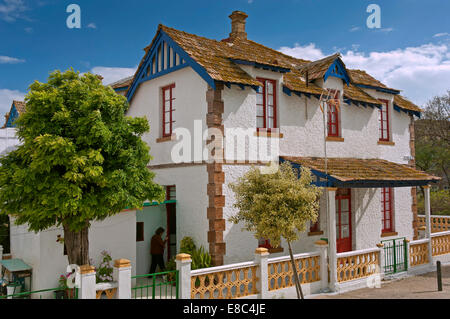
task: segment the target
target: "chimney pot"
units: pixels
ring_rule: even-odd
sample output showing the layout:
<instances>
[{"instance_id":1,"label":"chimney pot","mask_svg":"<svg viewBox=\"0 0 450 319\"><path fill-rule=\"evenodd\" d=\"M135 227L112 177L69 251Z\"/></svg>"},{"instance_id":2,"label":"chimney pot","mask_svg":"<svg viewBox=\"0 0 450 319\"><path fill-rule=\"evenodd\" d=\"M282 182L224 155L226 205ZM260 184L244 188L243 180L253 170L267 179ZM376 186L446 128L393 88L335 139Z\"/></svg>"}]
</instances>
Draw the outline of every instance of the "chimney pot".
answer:
<instances>
[{"instance_id":1,"label":"chimney pot","mask_svg":"<svg viewBox=\"0 0 450 319\"><path fill-rule=\"evenodd\" d=\"M245 40L247 39L247 34L245 31L245 27L246 21L245 21L248 16L247 14L241 11L234 11L229 17L231 20L231 24L232 28L231 32L229 36L232 41L236 39Z\"/></svg>"}]
</instances>

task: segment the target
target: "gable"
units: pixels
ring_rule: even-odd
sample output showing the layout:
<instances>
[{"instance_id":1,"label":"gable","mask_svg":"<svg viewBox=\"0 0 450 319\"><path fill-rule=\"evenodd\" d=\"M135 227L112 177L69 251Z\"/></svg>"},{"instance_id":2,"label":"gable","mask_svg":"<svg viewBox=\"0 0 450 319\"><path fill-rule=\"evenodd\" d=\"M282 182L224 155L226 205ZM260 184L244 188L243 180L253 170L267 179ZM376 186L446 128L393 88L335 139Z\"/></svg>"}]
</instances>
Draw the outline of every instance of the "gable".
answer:
<instances>
[{"instance_id":1,"label":"gable","mask_svg":"<svg viewBox=\"0 0 450 319\"><path fill-rule=\"evenodd\" d=\"M204 68L198 64L195 60L191 58L189 54L182 49L167 33L160 29L147 52L136 73L126 95L127 98L130 102L138 86L142 83L164 75L186 67L190 67L202 77L211 87L215 88L214 80L210 77Z\"/></svg>"},{"instance_id":2,"label":"gable","mask_svg":"<svg viewBox=\"0 0 450 319\"><path fill-rule=\"evenodd\" d=\"M326 81L329 76L331 76L339 78L343 80L347 85L347 86L351 83L350 77L343 63L340 59L341 58L336 58L326 71L323 78L324 82Z\"/></svg>"}]
</instances>

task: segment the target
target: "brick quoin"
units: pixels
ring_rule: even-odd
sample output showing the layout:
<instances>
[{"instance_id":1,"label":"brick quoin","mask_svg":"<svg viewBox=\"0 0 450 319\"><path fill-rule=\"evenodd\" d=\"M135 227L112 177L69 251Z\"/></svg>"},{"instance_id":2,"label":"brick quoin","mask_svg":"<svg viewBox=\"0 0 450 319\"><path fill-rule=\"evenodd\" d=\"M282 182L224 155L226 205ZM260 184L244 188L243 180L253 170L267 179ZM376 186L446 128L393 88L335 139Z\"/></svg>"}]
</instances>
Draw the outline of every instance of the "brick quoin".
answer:
<instances>
[{"instance_id":1,"label":"brick quoin","mask_svg":"<svg viewBox=\"0 0 450 319\"><path fill-rule=\"evenodd\" d=\"M226 245L223 239L223 232L225 229L225 219L223 219L223 208L225 204L225 197L223 194L223 185L225 181L225 175L223 171L222 163L213 162L206 165L208 176L207 192L208 200L207 216L209 223L209 227L207 235L209 246L209 252L214 266L219 266L224 264L224 256L226 252ZM208 108L208 112L206 116L206 121L208 128L214 128L219 129L223 134L224 130L222 115L224 111L224 105L222 98L223 84L216 82L216 90L209 87L206 93L206 99ZM214 138L207 141L207 145L214 141ZM222 158L223 156L223 142L222 144Z\"/></svg>"}]
</instances>

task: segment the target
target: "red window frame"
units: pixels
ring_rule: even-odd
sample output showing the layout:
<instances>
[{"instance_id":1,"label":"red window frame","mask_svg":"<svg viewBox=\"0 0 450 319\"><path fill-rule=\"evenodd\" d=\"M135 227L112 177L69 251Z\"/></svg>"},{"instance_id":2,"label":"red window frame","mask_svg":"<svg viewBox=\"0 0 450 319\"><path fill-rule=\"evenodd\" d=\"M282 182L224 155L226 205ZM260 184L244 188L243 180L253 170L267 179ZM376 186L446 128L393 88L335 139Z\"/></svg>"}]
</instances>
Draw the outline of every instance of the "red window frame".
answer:
<instances>
[{"instance_id":1,"label":"red window frame","mask_svg":"<svg viewBox=\"0 0 450 319\"><path fill-rule=\"evenodd\" d=\"M379 110L380 134L379 137L380 142L381 141L389 141L390 139L389 124L389 101L385 100L379 100L382 102L382 106Z\"/></svg>"},{"instance_id":2,"label":"red window frame","mask_svg":"<svg viewBox=\"0 0 450 319\"><path fill-rule=\"evenodd\" d=\"M257 101L256 126L258 131L263 130L269 131L274 130L278 128L277 123L277 111L276 80L274 80L263 78L257 78L258 81L262 83L262 87L259 88L257 92L257 98L262 94L262 104L258 103L258 99ZM273 105L268 105L268 97L272 95ZM258 125L258 118L263 118L263 126ZM272 93L268 92L268 83L272 84ZM272 110L272 114L270 117L268 110L270 107ZM270 118L272 121L272 125L268 124ZM262 107L262 112L258 113L258 112ZM262 114L263 115L257 115Z\"/></svg>"},{"instance_id":3,"label":"red window frame","mask_svg":"<svg viewBox=\"0 0 450 319\"><path fill-rule=\"evenodd\" d=\"M312 233L321 231L320 230L320 209L319 211L319 215L318 213L317 221L315 223L310 225L310 232Z\"/></svg>"},{"instance_id":4,"label":"red window frame","mask_svg":"<svg viewBox=\"0 0 450 319\"><path fill-rule=\"evenodd\" d=\"M393 232L394 227L393 226L393 205L392 188L382 188L381 191L381 196L382 218L382 233Z\"/></svg>"},{"instance_id":5,"label":"red window frame","mask_svg":"<svg viewBox=\"0 0 450 319\"><path fill-rule=\"evenodd\" d=\"M339 109L336 103L328 103L327 116L327 136L332 137L338 137L340 136L339 127ZM334 93L334 99L339 99L340 97L340 91L338 90L330 90L331 93ZM334 132L333 134L333 128L335 128Z\"/></svg>"},{"instance_id":6,"label":"red window frame","mask_svg":"<svg viewBox=\"0 0 450 319\"><path fill-rule=\"evenodd\" d=\"M170 186L166 186L166 200L175 200L176 198L176 186L174 185L168 185ZM173 190L173 194L172 192Z\"/></svg>"},{"instance_id":7,"label":"red window frame","mask_svg":"<svg viewBox=\"0 0 450 319\"><path fill-rule=\"evenodd\" d=\"M168 137L172 135L173 129L173 124L174 122L173 117L173 113L174 109L173 106L173 102L175 99L173 96L173 89L175 88L175 84L171 84L162 88L162 137ZM169 91L169 99L166 99L166 92ZM167 132L166 128L166 124L169 124L169 129Z\"/></svg>"}]
</instances>

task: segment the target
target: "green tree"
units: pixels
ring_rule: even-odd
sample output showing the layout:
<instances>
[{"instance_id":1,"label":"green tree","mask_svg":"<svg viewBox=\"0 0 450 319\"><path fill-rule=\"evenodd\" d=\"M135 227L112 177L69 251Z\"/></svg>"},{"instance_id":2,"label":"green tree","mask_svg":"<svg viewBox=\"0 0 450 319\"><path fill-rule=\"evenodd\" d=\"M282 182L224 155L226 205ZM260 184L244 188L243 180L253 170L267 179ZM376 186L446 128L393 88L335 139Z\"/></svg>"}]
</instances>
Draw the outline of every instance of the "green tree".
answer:
<instances>
[{"instance_id":1,"label":"green tree","mask_svg":"<svg viewBox=\"0 0 450 319\"><path fill-rule=\"evenodd\" d=\"M16 121L18 134L21 144L18 148L0 159L0 212L14 216L17 224L27 224L30 231L39 232L54 226L62 226L64 230L64 239L70 264L89 264L89 250L88 231L92 221L100 221L118 213L126 207L140 208L145 200L163 201L164 195L163 188L153 182L154 173L148 170L147 166L150 159L149 148L141 139L142 135L150 129L146 118L133 118L125 116L128 106L127 100L114 92L112 88L103 86L98 76L89 73L81 75L71 69L63 73L56 71L50 74L47 83L33 82L26 97L26 112Z\"/></svg>"},{"instance_id":2,"label":"green tree","mask_svg":"<svg viewBox=\"0 0 450 319\"><path fill-rule=\"evenodd\" d=\"M243 229L254 233L255 238L268 238L273 246L279 246L282 237L287 241L291 260L298 297L304 299L292 253L291 242L298 240L299 233L305 231L309 221L315 222L318 216L320 189L312 185L312 176L308 169L302 168L298 179L298 171L286 162L280 165L280 169L273 174L264 174L258 169L253 167L243 176L228 186L235 192L236 200L234 206L240 210L236 215L231 217L230 221L236 224L240 222L244 223Z\"/></svg>"}]
</instances>

